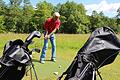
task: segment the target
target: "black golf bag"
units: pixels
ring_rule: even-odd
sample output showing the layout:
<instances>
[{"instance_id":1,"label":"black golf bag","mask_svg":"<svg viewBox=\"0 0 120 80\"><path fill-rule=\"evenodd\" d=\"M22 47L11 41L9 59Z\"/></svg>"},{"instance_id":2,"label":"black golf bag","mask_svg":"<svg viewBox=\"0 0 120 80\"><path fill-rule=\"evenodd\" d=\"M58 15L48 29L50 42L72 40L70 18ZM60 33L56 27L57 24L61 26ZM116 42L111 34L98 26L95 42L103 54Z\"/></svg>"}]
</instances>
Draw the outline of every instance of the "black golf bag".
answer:
<instances>
[{"instance_id":1,"label":"black golf bag","mask_svg":"<svg viewBox=\"0 0 120 80\"><path fill-rule=\"evenodd\" d=\"M29 35L25 41L24 43L21 39L13 40L15 41L10 41L6 43L4 48L2 57L0 59L0 66L1 64L0 73L0 80L21 80L25 74L25 69L26 71L27 66L32 65L32 60L30 56L32 53L33 52L28 49L28 45L31 43L33 38L35 37L40 38L41 36L40 32L36 31L33 32Z\"/></svg>"},{"instance_id":2,"label":"black golf bag","mask_svg":"<svg viewBox=\"0 0 120 80\"><path fill-rule=\"evenodd\" d=\"M101 80L102 80L102 78L98 70L101 67L108 64L112 63L114 61L120 50L120 41L117 37L113 31L113 30L108 27L101 27L103 28L99 28L94 31L89 38L82 48L79 50L76 56L73 61L69 67L58 79L59 80L61 80L62 76L66 74L65 78L63 79L66 80L96 80L96 74L97 72L99 76Z\"/></svg>"}]
</instances>

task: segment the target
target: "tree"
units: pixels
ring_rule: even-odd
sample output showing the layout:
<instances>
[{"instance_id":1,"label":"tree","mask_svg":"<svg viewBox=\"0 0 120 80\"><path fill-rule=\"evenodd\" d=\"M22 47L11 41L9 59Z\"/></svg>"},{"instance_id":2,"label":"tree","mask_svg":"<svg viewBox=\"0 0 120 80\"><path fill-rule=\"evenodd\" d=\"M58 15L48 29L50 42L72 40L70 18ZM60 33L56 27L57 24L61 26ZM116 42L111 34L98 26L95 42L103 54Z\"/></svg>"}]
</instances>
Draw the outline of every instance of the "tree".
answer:
<instances>
[{"instance_id":1,"label":"tree","mask_svg":"<svg viewBox=\"0 0 120 80\"><path fill-rule=\"evenodd\" d=\"M98 13L95 11L93 11L91 16L90 17L90 21L91 25L90 23L89 28L91 32L95 30L98 26L97 27L97 23L99 23Z\"/></svg>"},{"instance_id":2,"label":"tree","mask_svg":"<svg viewBox=\"0 0 120 80\"><path fill-rule=\"evenodd\" d=\"M97 11L93 11L91 16L89 17L90 21L90 23L89 28L91 32L95 30L97 28L101 27L108 26L108 22L109 18L105 16L104 16L103 12L97 13Z\"/></svg>"},{"instance_id":3,"label":"tree","mask_svg":"<svg viewBox=\"0 0 120 80\"><path fill-rule=\"evenodd\" d=\"M37 5L37 7L35 11L34 19L33 19L36 25L35 25L38 30L43 31L43 24L48 17L51 17L52 12L53 14L53 10L54 6L50 3L45 2L47 1L42 1L44 2L39 2Z\"/></svg>"},{"instance_id":4,"label":"tree","mask_svg":"<svg viewBox=\"0 0 120 80\"><path fill-rule=\"evenodd\" d=\"M4 15L5 13L6 6L4 1L2 0L0 0L0 15Z\"/></svg>"},{"instance_id":5,"label":"tree","mask_svg":"<svg viewBox=\"0 0 120 80\"><path fill-rule=\"evenodd\" d=\"M64 31L66 33L85 33L89 32L87 26L89 24L89 20L87 16L86 15L86 11L83 5L81 4L75 4L77 3L67 1L65 4L62 4L60 10L59 10L61 15L65 17L65 20L62 25L64 26L63 30L61 31Z\"/></svg>"},{"instance_id":6,"label":"tree","mask_svg":"<svg viewBox=\"0 0 120 80\"><path fill-rule=\"evenodd\" d=\"M117 17L116 15L117 21L116 22L118 27L120 27L120 6L117 11L118 12Z\"/></svg>"},{"instance_id":7,"label":"tree","mask_svg":"<svg viewBox=\"0 0 120 80\"><path fill-rule=\"evenodd\" d=\"M4 22L5 18L5 14L6 6L3 0L0 0L0 33L5 31L5 27L4 29L5 25L4 27L5 20Z\"/></svg>"},{"instance_id":8,"label":"tree","mask_svg":"<svg viewBox=\"0 0 120 80\"><path fill-rule=\"evenodd\" d=\"M120 17L120 6L117 11L118 12L117 17Z\"/></svg>"},{"instance_id":9,"label":"tree","mask_svg":"<svg viewBox=\"0 0 120 80\"><path fill-rule=\"evenodd\" d=\"M6 31L10 31L15 32L16 30L16 25L18 20L19 22L19 18L21 14L21 7L20 9L21 0L10 0L10 4L11 5L7 6L5 17L5 22L6 28L5 26Z\"/></svg>"},{"instance_id":10,"label":"tree","mask_svg":"<svg viewBox=\"0 0 120 80\"><path fill-rule=\"evenodd\" d=\"M60 19L62 23L60 28L59 32L64 33L88 33L93 31L97 28L100 27L107 26L111 27L114 31L119 32L120 30L120 8L118 8L117 12L118 12L117 16L113 18L109 18L102 13L104 12L97 13L99 12L93 11L91 16L86 15L86 11L83 5L84 4L78 4L70 0L69 0L65 3L64 4L60 4L60 3L55 6L54 6L46 1L45 0L37 3L36 7L33 7L30 2L30 0L9 0L10 2L10 3L6 5L3 0L0 0L0 32L8 31L9 32L27 33L31 32L35 30L43 31L43 24L47 18L52 16L53 12L57 11L58 12L59 12L61 16Z\"/></svg>"},{"instance_id":11,"label":"tree","mask_svg":"<svg viewBox=\"0 0 120 80\"><path fill-rule=\"evenodd\" d=\"M22 2L22 0L9 0L11 5L16 6L20 5Z\"/></svg>"},{"instance_id":12,"label":"tree","mask_svg":"<svg viewBox=\"0 0 120 80\"><path fill-rule=\"evenodd\" d=\"M59 3L55 6L54 7L53 11L58 12L59 12L60 9L62 4Z\"/></svg>"},{"instance_id":13,"label":"tree","mask_svg":"<svg viewBox=\"0 0 120 80\"><path fill-rule=\"evenodd\" d=\"M24 0L23 4L24 2L23 6L21 14L22 14L20 18L19 17L19 21L18 21L16 26L17 30L16 32L20 32L25 33L23 32L27 33L32 32L34 30L35 30L32 20L32 18L35 12L34 13L34 9L29 0Z\"/></svg>"},{"instance_id":14,"label":"tree","mask_svg":"<svg viewBox=\"0 0 120 80\"><path fill-rule=\"evenodd\" d=\"M0 16L0 33L3 33L5 31L4 24L5 23L4 20L4 16Z\"/></svg>"}]
</instances>

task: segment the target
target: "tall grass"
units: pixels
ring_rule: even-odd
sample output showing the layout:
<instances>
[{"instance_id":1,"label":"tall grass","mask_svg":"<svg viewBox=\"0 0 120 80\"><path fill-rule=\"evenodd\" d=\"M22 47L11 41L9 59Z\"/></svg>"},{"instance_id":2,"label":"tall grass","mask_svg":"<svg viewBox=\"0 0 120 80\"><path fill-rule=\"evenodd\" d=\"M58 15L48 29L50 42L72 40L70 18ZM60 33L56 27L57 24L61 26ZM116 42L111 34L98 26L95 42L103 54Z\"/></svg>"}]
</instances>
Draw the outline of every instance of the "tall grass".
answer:
<instances>
[{"instance_id":1,"label":"tall grass","mask_svg":"<svg viewBox=\"0 0 120 80\"><path fill-rule=\"evenodd\" d=\"M84 44L88 38L89 36L89 34L70 34L72 35L68 34L58 34L56 35L57 51L57 62L54 62L56 63L50 61L51 55L51 45L49 41L49 45L46 55L46 63L44 64L39 63L40 55L40 53L33 53L33 61L39 80L56 80L58 76L60 76L69 66L73 60L79 50ZM120 56L118 55L114 62L111 64L103 67L99 69L100 72L103 78L103 80L120 80L120 69L119 71L120 65L120 61L119 63ZM25 40L28 35L29 34L15 34L12 33L8 34L0 34L0 55L2 55L2 51L5 43L10 40L21 39L24 41L25 41ZM31 49L35 47L40 48L42 51L43 43L43 36L39 39L35 38L33 41L35 42L28 47ZM23 80L30 80L30 72L29 74L28 72L29 76L25 76ZM32 73L32 76L33 80L35 80L34 74L32 70L33 75ZM58 72L58 75L54 75L54 72ZM97 80L100 80L98 77ZM60 66L62 67L59 67Z\"/></svg>"}]
</instances>

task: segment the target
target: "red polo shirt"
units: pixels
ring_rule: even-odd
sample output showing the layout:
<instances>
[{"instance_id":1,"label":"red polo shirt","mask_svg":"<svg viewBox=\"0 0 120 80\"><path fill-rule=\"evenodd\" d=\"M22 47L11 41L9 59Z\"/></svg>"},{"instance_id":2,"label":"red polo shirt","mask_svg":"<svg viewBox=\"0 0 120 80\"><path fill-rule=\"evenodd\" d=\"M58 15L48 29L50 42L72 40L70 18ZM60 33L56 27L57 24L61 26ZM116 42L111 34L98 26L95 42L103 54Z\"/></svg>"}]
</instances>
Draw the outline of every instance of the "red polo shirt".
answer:
<instances>
[{"instance_id":1,"label":"red polo shirt","mask_svg":"<svg viewBox=\"0 0 120 80\"><path fill-rule=\"evenodd\" d=\"M44 29L48 31L48 34L52 32L55 28L58 29L59 29L60 25L60 23L61 23L59 19L55 20L52 18L48 18L45 23L44 25Z\"/></svg>"}]
</instances>

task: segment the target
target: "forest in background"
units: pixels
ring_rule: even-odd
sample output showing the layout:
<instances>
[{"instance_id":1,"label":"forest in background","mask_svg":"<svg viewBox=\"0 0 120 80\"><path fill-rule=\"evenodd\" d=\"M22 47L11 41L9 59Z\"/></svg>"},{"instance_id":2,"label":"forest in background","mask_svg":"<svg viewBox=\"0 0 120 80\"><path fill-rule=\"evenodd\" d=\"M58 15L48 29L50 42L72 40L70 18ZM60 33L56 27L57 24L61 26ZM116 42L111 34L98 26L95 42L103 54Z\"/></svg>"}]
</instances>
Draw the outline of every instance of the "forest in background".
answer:
<instances>
[{"instance_id":1,"label":"forest in background","mask_svg":"<svg viewBox=\"0 0 120 80\"><path fill-rule=\"evenodd\" d=\"M60 19L62 23L61 22L60 30L57 32L61 33L76 34L81 34L90 33L96 29L97 28L107 26L112 28L116 33L120 33L120 6L117 11L118 14L115 16L111 18L104 15L104 13L102 12L93 11L91 16L86 14L87 11L82 3L79 4L74 2L75 1L67 1L66 3L62 4L53 5L53 4L46 2L48 1L42 0L44 1L39 1L36 5L36 7L32 6L32 5L30 2L30 0L9 0L9 3L7 4L5 4L4 0L0 0L0 33L12 32L19 33L29 33L35 30L42 32L44 31L43 26L44 23L47 18L52 16L53 12L57 11L58 12L59 12L61 16Z\"/></svg>"}]
</instances>

